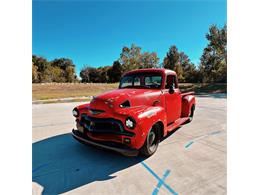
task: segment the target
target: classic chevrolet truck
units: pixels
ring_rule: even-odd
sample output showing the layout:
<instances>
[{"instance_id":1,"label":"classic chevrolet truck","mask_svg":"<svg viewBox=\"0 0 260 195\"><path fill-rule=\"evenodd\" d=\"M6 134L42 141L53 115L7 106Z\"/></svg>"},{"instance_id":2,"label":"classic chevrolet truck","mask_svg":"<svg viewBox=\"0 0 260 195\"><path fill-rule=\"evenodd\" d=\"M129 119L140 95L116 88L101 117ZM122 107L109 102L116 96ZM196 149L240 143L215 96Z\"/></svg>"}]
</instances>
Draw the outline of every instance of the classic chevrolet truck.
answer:
<instances>
[{"instance_id":1,"label":"classic chevrolet truck","mask_svg":"<svg viewBox=\"0 0 260 195\"><path fill-rule=\"evenodd\" d=\"M72 129L72 134L75 139L81 142L116 151L126 155L136 155L140 152L144 156L148 157L155 153L162 138L181 125L189 122L192 120L195 108L195 99L193 92L185 93L181 93L178 84L177 76L175 72L167 69L140 69L128 72L124 74L120 81L119 88L105 93L95 97L88 103L78 106L73 109L73 115L76 119L76 123L77 129Z\"/></svg>"}]
</instances>

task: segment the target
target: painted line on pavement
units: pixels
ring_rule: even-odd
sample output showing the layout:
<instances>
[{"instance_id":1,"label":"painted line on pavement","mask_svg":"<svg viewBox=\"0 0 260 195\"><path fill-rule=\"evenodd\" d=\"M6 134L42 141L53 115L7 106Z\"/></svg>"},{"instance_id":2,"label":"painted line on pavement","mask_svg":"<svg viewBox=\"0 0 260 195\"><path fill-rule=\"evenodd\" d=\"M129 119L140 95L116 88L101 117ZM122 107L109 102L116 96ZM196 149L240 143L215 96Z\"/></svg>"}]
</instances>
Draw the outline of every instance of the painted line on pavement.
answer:
<instances>
[{"instance_id":1,"label":"painted line on pavement","mask_svg":"<svg viewBox=\"0 0 260 195\"><path fill-rule=\"evenodd\" d=\"M216 135L224 132L222 131L214 131L206 134L193 139L193 140L188 141L185 145L185 148L189 148L195 141L202 139L205 137L211 136L212 135Z\"/></svg>"},{"instance_id":2,"label":"painted line on pavement","mask_svg":"<svg viewBox=\"0 0 260 195\"><path fill-rule=\"evenodd\" d=\"M162 183L160 180L157 185L152 194L153 195L157 195L162 185ZM165 181L166 177L170 174L170 170L166 170L162 178L162 181Z\"/></svg>"},{"instance_id":3,"label":"painted line on pavement","mask_svg":"<svg viewBox=\"0 0 260 195\"><path fill-rule=\"evenodd\" d=\"M188 142L185 146L185 148L187 148L195 142L193 141Z\"/></svg>"},{"instance_id":4,"label":"painted line on pavement","mask_svg":"<svg viewBox=\"0 0 260 195\"><path fill-rule=\"evenodd\" d=\"M165 186L165 187L171 194L178 195L178 193L177 193L167 184L150 168L147 164L142 161L141 163L146 169L146 171L147 169L149 173L150 172L160 183L161 181L161 184Z\"/></svg>"}]
</instances>

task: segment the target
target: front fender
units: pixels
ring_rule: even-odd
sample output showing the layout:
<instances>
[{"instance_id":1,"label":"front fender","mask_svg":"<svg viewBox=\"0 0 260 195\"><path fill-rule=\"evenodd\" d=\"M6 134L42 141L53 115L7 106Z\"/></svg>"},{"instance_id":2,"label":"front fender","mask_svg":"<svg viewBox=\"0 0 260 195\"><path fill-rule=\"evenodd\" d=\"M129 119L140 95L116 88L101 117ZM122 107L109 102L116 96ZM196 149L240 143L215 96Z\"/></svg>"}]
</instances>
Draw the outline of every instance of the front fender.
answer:
<instances>
[{"instance_id":1,"label":"front fender","mask_svg":"<svg viewBox=\"0 0 260 195\"><path fill-rule=\"evenodd\" d=\"M142 147L144 143L148 133L151 128L155 123L160 122L163 124L163 135L167 134L166 133L166 129L167 123L166 113L164 108L159 106L153 106L151 107L147 107L141 111L133 113L132 114L136 120L137 125L135 131L136 137L135 148L139 149L140 148Z\"/></svg>"},{"instance_id":2,"label":"front fender","mask_svg":"<svg viewBox=\"0 0 260 195\"><path fill-rule=\"evenodd\" d=\"M81 115L84 113L86 113L89 105L89 103L84 103L86 104L82 104L80 105L75 107L74 109L77 109L79 112L79 116L75 118L78 120L80 120Z\"/></svg>"}]
</instances>

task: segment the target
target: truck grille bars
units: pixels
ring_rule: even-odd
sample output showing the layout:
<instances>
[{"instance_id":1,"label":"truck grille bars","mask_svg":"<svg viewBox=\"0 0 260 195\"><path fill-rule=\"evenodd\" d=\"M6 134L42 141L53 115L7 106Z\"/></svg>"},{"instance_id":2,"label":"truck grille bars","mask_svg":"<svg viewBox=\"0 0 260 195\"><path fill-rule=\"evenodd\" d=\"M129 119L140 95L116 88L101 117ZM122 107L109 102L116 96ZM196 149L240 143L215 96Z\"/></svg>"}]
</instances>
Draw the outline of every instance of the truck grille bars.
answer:
<instances>
[{"instance_id":1,"label":"truck grille bars","mask_svg":"<svg viewBox=\"0 0 260 195\"><path fill-rule=\"evenodd\" d=\"M123 125L121 121L111 118L98 118L90 117L86 115L83 115L81 116L80 125L84 127L84 131L92 132L93 133L110 134L114 134L123 135L132 136L135 134L131 132L125 130Z\"/></svg>"}]
</instances>

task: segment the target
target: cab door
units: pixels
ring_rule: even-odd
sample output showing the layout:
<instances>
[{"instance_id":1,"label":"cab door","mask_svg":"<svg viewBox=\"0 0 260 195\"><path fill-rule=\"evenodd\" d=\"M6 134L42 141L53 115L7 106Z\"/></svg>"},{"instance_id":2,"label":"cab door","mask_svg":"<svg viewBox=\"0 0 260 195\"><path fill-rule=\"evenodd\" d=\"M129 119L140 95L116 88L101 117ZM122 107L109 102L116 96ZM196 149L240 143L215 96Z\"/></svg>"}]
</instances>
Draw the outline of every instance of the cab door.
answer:
<instances>
[{"instance_id":1,"label":"cab door","mask_svg":"<svg viewBox=\"0 0 260 195\"><path fill-rule=\"evenodd\" d=\"M173 123L178 119L181 117L181 93L178 87L178 84L176 76L173 74L168 74L166 78L166 82L164 92L166 109L167 119L167 125L169 125ZM173 86L173 90L170 94L169 88L170 90L170 86Z\"/></svg>"}]
</instances>

